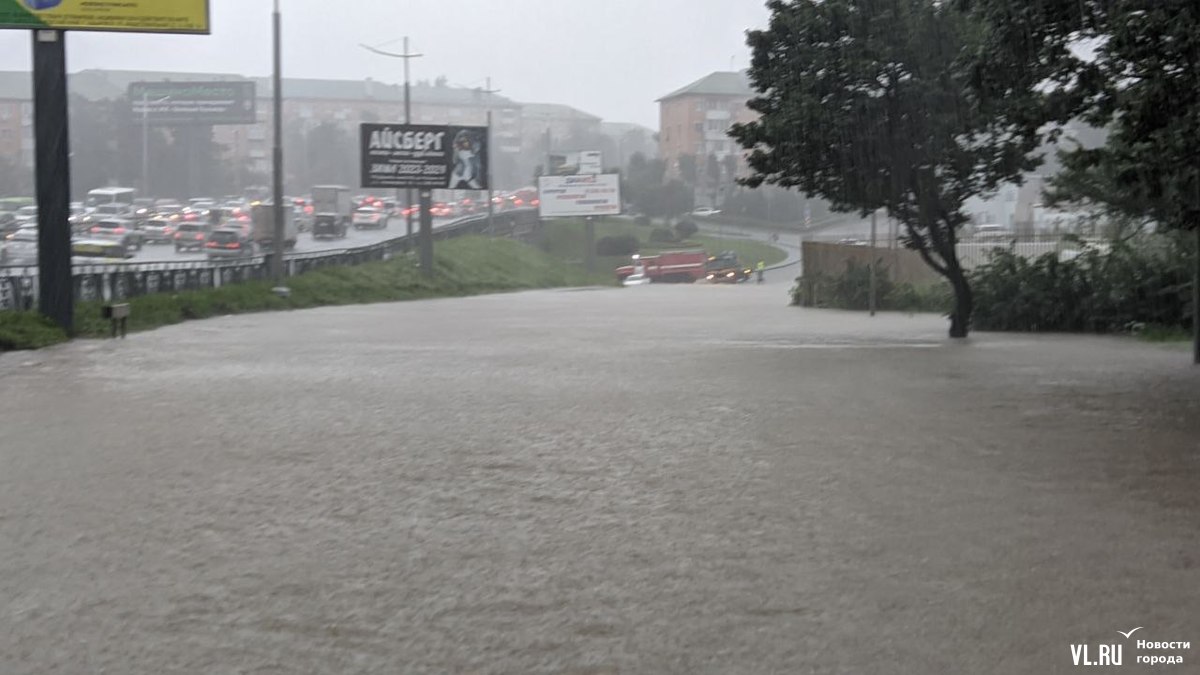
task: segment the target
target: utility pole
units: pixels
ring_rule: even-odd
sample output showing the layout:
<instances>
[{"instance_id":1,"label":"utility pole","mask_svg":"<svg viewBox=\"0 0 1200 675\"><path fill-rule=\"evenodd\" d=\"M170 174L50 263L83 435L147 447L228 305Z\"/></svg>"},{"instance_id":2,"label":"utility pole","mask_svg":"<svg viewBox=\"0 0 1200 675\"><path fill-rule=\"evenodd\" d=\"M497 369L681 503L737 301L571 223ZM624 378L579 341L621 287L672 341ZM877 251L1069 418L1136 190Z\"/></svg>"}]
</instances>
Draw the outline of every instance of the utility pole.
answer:
<instances>
[{"instance_id":1,"label":"utility pole","mask_svg":"<svg viewBox=\"0 0 1200 675\"><path fill-rule=\"evenodd\" d=\"M404 64L404 91L405 125L411 125L411 96L410 73L410 60L424 56L419 53L410 53L409 48L409 39L406 35L403 39L403 53L388 52L363 44L359 44L363 48L374 53L385 56L402 59ZM412 188L405 189L406 249L411 246L414 222L412 204ZM396 196L399 198L399 188Z\"/></svg>"},{"instance_id":2,"label":"utility pole","mask_svg":"<svg viewBox=\"0 0 1200 675\"><path fill-rule=\"evenodd\" d=\"M871 223L870 246L871 256L869 262L869 310L870 316L875 316L877 303L876 264L877 222L878 208L871 213Z\"/></svg>"},{"instance_id":3,"label":"utility pole","mask_svg":"<svg viewBox=\"0 0 1200 675\"><path fill-rule=\"evenodd\" d=\"M272 238L271 269L272 278L276 286L275 292L282 295L288 293L284 286L284 274L285 232L283 196L283 162L282 139L283 135L281 38L281 18L279 0L274 0L273 23L273 196L273 220L274 230Z\"/></svg>"},{"instance_id":4,"label":"utility pole","mask_svg":"<svg viewBox=\"0 0 1200 675\"><path fill-rule=\"evenodd\" d=\"M492 173L491 169L493 148L492 129L493 120L492 101L492 95L501 90L491 88L491 80L490 75L486 80L486 88L484 92L487 96L487 133L485 153L486 164L484 168L486 185L485 198L487 202L488 224L488 230L489 236L495 237L494 220L494 207L492 199Z\"/></svg>"}]
</instances>

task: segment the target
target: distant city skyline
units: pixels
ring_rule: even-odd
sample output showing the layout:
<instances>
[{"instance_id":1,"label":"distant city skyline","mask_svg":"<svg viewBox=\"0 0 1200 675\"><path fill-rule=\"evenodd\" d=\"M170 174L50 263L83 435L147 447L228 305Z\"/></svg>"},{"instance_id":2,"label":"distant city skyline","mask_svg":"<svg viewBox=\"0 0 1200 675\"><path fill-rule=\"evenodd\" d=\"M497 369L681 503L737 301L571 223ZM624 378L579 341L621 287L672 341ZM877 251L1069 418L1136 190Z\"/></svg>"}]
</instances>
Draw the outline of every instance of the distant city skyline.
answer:
<instances>
[{"instance_id":1,"label":"distant city skyline","mask_svg":"<svg viewBox=\"0 0 1200 675\"><path fill-rule=\"evenodd\" d=\"M390 83L403 82L400 62L360 48L360 42L399 52L401 37L409 35L412 49L425 55L413 61L412 79L432 81L443 75L452 86L482 87L489 76L502 95L517 101L565 104L614 122L631 122L658 129L658 98L714 71L746 68L749 58L744 31L764 26L769 15L762 0L610 0L597 6L548 0L458 0L450 13L444 1L410 0L401 7L392 0L367 0L339 5L333 14L324 0L283 0L285 77L372 80ZM132 35L75 32L68 35L68 65L71 72L88 69L224 72L260 78L270 73L270 1L212 0L212 36ZM0 58L6 71L30 68L30 38L26 31L0 31Z\"/></svg>"}]
</instances>

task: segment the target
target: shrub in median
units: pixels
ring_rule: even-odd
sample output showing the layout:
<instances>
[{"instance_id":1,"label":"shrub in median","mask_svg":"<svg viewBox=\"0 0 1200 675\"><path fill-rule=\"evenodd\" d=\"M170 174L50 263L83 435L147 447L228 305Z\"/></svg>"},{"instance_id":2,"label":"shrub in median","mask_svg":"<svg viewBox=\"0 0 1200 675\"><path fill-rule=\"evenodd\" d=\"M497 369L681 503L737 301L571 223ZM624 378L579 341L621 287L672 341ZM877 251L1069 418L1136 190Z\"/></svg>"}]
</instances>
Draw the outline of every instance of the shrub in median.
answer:
<instances>
[{"instance_id":1,"label":"shrub in median","mask_svg":"<svg viewBox=\"0 0 1200 675\"><path fill-rule=\"evenodd\" d=\"M669 228L660 227L652 230L649 235L649 241L653 243L674 243L676 239L675 233Z\"/></svg>"},{"instance_id":2,"label":"shrub in median","mask_svg":"<svg viewBox=\"0 0 1200 675\"><path fill-rule=\"evenodd\" d=\"M679 240L684 240L694 235L698 232L698 227L692 220L683 220L676 224L674 228Z\"/></svg>"},{"instance_id":3,"label":"shrub in median","mask_svg":"<svg viewBox=\"0 0 1200 675\"><path fill-rule=\"evenodd\" d=\"M596 242L596 249L597 255L604 256L630 256L637 253L640 248L640 243L637 237L633 235L604 236Z\"/></svg>"}]
</instances>

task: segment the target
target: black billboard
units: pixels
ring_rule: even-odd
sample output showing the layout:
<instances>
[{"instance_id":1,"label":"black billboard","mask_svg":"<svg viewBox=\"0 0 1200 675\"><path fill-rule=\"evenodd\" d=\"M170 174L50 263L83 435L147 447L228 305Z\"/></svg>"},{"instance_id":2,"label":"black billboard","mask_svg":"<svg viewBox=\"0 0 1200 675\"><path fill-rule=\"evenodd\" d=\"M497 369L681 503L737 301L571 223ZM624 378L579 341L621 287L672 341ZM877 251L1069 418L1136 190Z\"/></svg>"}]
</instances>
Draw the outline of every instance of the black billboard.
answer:
<instances>
[{"instance_id":1,"label":"black billboard","mask_svg":"<svg viewBox=\"0 0 1200 675\"><path fill-rule=\"evenodd\" d=\"M209 81L205 82L136 82L129 84L128 95L132 119L139 122L143 120L149 125L166 126L256 124L256 84L251 81Z\"/></svg>"},{"instance_id":2,"label":"black billboard","mask_svg":"<svg viewBox=\"0 0 1200 675\"><path fill-rule=\"evenodd\" d=\"M394 188L488 190L488 160L487 127L469 126L362 124L360 138L361 178L362 188Z\"/></svg>"}]
</instances>

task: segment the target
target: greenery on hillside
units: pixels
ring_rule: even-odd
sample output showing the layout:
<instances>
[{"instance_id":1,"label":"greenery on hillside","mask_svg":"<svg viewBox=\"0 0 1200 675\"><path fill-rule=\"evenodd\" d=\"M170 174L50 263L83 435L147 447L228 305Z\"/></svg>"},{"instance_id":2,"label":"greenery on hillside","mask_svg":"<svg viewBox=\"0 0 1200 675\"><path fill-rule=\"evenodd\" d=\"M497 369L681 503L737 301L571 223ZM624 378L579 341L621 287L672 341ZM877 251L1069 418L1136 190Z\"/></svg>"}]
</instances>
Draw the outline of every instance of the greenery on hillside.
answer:
<instances>
[{"instance_id":1,"label":"greenery on hillside","mask_svg":"<svg viewBox=\"0 0 1200 675\"><path fill-rule=\"evenodd\" d=\"M426 280L411 257L347 267L326 268L288 279L291 295L282 299L271 292L272 283L254 282L188 292L144 296L131 299L130 331L146 330L190 320L222 315L315 307L469 295L529 289L613 284L612 275L588 275L580 268L513 240L465 237L438 243L435 249L435 278ZM0 350L40 348L66 339L62 332L34 313L0 312ZM76 309L76 333L82 337L103 337L109 335L110 323L101 318L102 302L80 303Z\"/></svg>"}]
</instances>

